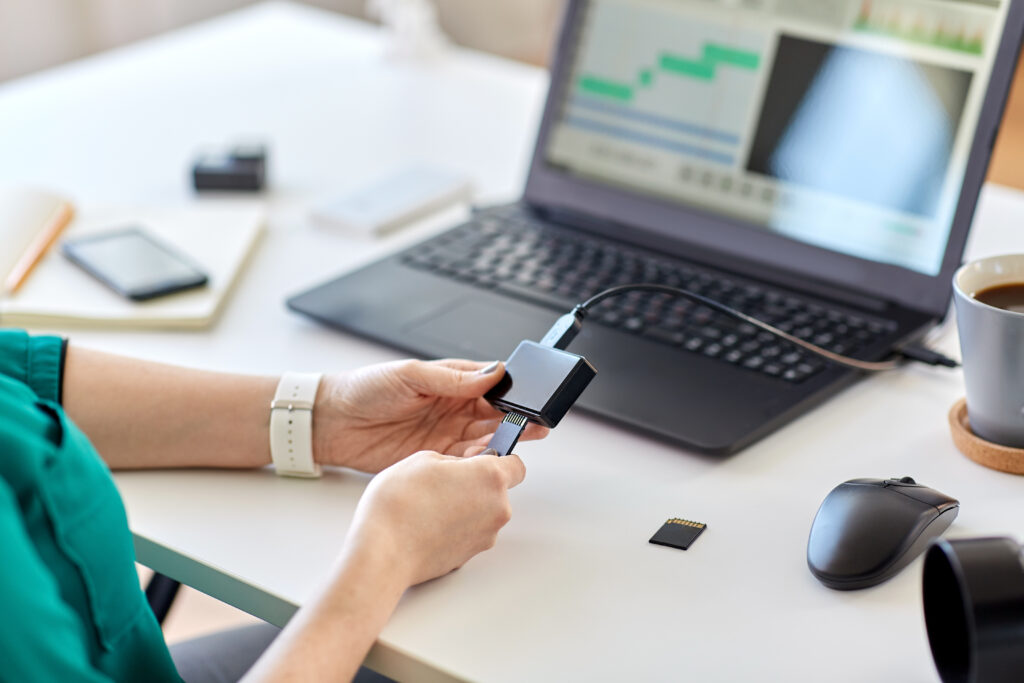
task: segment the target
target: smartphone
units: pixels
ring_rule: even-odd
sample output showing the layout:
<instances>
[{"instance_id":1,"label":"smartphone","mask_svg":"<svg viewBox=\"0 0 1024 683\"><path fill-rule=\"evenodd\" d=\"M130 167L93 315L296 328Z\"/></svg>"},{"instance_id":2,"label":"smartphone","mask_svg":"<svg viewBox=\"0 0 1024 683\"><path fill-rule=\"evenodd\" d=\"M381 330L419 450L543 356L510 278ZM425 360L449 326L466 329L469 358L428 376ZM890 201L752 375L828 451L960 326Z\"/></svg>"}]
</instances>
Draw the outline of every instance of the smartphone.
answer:
<instances>
[{"instance_id":1,"label":"smartphone","mask_svg":"<svg viewBox=\"0 0 1024 683\"><path fill-rule=\"evenodd\" d=\"M457 202L469 200L472 196L471 180L459 173L441 167L415 165L313 210L312 215L313 220L328 227L335 227L368 235L374 235L392 231Z\"/></svg>"},{"instance_id":2,"label":"smartphone","mask_svg":"<svg viewBox=\"0 0 1024 683\"><path fill-rule=\"evenodd\" d=\"M122 296L138 302L202 286L207 283L208 277L198 266L172 248L160 242L140 228L132 226L63 241L62 253L71 261Z\"/></svg>"}]
</instances>

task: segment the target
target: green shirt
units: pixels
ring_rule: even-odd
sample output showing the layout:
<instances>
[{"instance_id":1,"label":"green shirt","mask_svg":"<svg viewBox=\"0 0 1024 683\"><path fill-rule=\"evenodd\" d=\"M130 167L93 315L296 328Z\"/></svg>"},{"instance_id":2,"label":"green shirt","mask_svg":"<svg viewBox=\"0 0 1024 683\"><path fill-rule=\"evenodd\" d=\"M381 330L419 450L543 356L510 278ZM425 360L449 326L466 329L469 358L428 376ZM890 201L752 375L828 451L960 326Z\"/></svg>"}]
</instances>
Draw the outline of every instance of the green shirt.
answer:
<instances>
[{"instance_id":1,"label":"green shirt","mask_svg":"<svg viewBox=\"0 0 1024 683\"><path fill-rule=\"evenodd\" d=\"M62 341L55 337L30 337L22 331L0 329L0 679L15 681L180 681L159 628L139 586L132 543L125 512L109 471L83 433L66 418L60 405Z\"/></svg>"}]
</instances>

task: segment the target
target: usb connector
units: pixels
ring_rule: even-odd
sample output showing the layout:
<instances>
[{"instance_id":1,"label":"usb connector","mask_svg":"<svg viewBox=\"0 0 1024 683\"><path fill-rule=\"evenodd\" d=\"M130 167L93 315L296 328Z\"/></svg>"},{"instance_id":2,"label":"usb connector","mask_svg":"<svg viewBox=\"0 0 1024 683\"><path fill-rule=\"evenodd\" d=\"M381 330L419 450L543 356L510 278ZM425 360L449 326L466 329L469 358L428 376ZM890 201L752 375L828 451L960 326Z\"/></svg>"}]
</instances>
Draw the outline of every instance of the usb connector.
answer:
<instances>
[{"instance_id":1,"label":"usb connector","mask_svg":"<svg viewBox=\"0 0 1024 683\"><path fill-rule=\"evenodd\" d=\"M541 340L540 345L561 350L565 350L581 330L581 323L585 313L578 305L571 312L559 317Z\"/></svg>"},{"instance_id":2,"label":"usb connector","mask_svg":"<svg viewBox=\"0 0 1024 683\"><path fill-rule=\"evenodd\" d=\"M897 349L898 353L907 359L934 366L942 366L952 368L959 367L959 362L939 352L929 348L912 344Z\"/></svg>"}]
</instances>

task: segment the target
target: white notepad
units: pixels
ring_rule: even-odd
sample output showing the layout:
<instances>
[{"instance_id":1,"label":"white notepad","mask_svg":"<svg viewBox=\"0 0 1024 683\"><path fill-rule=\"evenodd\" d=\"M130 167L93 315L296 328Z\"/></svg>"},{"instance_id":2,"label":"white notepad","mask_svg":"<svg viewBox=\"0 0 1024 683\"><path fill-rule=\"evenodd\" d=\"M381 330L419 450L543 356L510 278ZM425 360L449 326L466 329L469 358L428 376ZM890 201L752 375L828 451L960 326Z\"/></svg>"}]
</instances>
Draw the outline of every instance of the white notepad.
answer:
<instances>
[{"instance_id":1,"label":"white notepad","mask_svg":"<svg viewBox=\"0 0 1024 683\"><path fill-rule=\"evenodd\" d=\"M16 294L0 301L0 324L7 326L65 327L69 326L184 329L206 327L215 320L256 243L264 225L264 212L258 207L231 204L216 204L157 209L135 209L127 208L85 211L69 225L62 239L123 227L138 226L189 257L209 275L209 284L205 287L142 302L133 302L118 295L66 259L57 246L46 255Z\"/></svg>"}]
</instances>

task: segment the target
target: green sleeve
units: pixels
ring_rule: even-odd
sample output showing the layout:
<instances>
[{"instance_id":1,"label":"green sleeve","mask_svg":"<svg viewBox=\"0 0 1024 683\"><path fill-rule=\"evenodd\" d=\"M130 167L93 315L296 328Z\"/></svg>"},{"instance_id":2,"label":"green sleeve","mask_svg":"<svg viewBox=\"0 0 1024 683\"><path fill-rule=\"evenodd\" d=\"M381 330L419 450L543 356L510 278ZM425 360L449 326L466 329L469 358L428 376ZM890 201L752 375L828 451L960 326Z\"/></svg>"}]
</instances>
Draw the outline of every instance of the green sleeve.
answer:
<instances>
[{"instance_id":1,"label":"green sleeve","mask_svg":"<svg viewBox=\"0 0 1024 683\"><path fill-rule=\"evenodd\" d=\"M58 336L30 336L25 331L12 329L0 329L0 374L6 375L29 386L39 398L60 403L64 352L64 341Z\"/></svg>"},{"instance_id":2,"label":"green sleeve","mask_svg":"<svg viewBox=\"0 0 1024 683\"><path fill-rule=\"evenodd\" d=\"M0 603L3 607L0 623L0 659L4 680L23 681L59 681L86 682L111 680L93 667L86 651L82 625L76 614L60 598L56 582L36 552L22 523L19 507L9 486L0 478L0 546L3 550L3 560L0 564Z\"/></svg>"}]
</instances>

